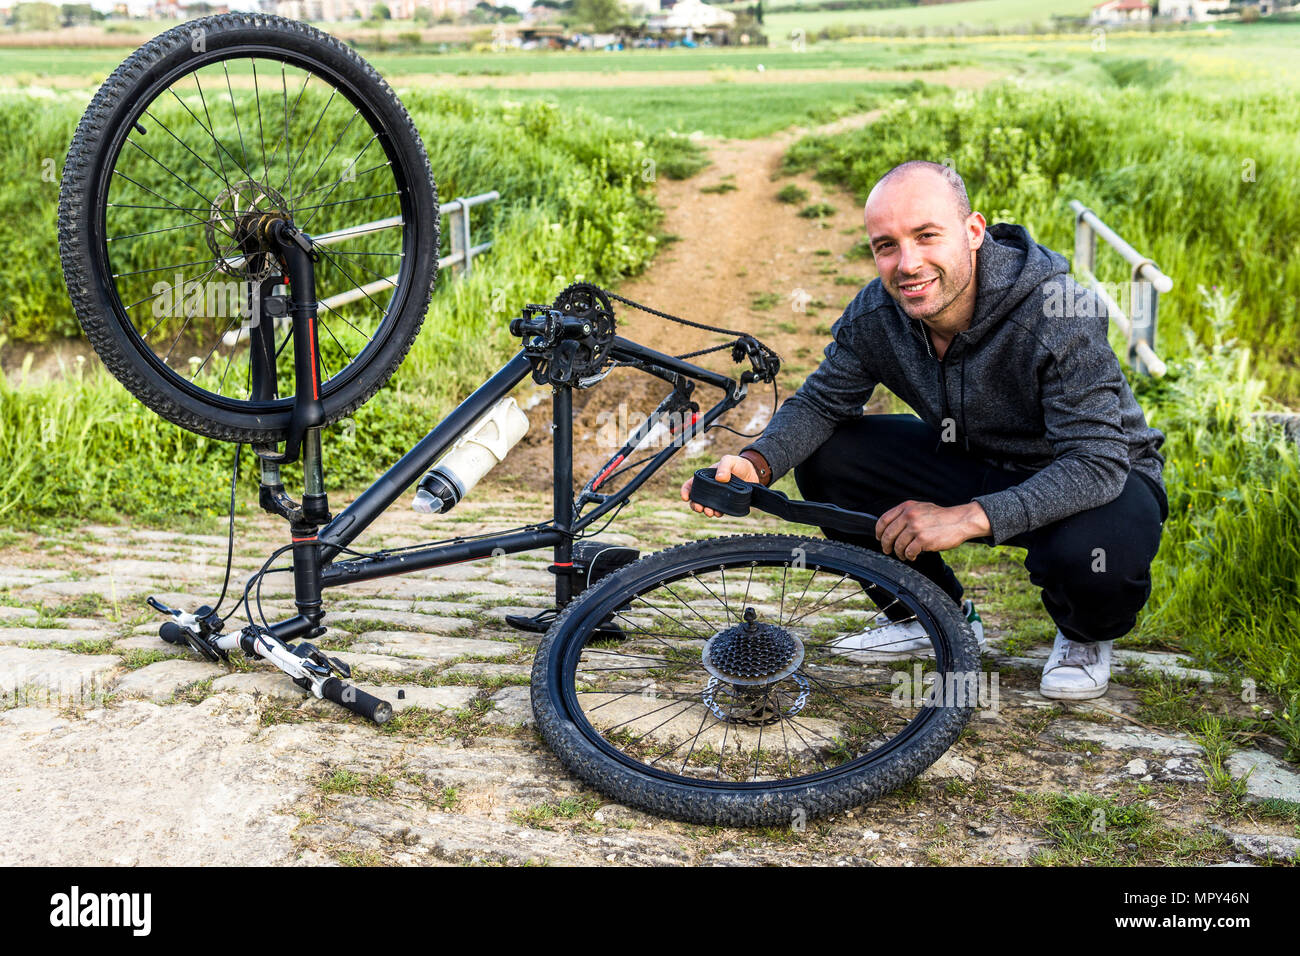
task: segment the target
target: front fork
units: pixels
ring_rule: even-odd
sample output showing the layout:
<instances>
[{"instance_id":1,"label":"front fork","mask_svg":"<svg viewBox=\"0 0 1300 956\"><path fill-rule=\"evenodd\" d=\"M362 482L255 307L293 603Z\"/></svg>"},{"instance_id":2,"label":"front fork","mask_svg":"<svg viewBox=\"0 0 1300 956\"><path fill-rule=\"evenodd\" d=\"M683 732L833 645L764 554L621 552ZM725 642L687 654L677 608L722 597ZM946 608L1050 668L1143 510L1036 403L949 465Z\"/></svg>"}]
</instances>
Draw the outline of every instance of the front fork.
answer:
<instances>
[{"instance_id":1,"label":"front fork","mask_svg":"<svg viewBox=\"0 0 1300 956\"><path fill-rule=\"evenodd\" d=\"M319 527L331 519L324 483L321 433L325 417L320 397L321 371L314 275L315 254L308 236L282 220L274 220L266 227L266 235L276 247L289 279L288 314L291 318L294 344L295 384L294 403L283 454L270 445L253 445L260 463L259 503L264 510L284 517L290 523L297 618L285 624L293 636L316 636L322 632L321 561L316 539ZM284 313L283 298L272 294L278 278L260 284L261 307L251 343L252 367L252 393L254 400L271 400L277 397L273 316ZM302 458L304 490L300 505L285 492L280 466Z\"/></svg>"}]
</instances>

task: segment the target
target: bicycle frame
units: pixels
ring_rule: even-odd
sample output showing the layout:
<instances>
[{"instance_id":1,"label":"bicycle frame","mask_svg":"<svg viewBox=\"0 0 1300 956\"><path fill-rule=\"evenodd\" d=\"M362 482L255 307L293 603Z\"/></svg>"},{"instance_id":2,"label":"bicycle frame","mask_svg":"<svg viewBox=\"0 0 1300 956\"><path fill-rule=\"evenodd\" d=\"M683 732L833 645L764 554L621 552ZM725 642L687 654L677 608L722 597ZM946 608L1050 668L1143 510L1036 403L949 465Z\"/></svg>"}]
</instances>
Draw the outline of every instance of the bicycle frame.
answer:
<instances>
[{"instance_id":1,"label":"bicycle frame","mask_svg":"<svg viewBox=\"0 0 1300 956\"><path fill-rule=\"evenodd\" d=\"M402 552L333 561L435 463L476 420L512 391L532 370L532 364L522 349L443 419L407 453L348 506L322 526L291 522L296 617L270 626L271 634L284 641L321 634L322 589L505 553L514 553L553 547L552 571L556 572L556 611L572 600L572 539L626 500L679 449L745 398L749 385L616 336L610 349L611 358L670 382L675 389L584 486L576 501L573 494L572 430L572 387L553 387L553 515L551 520L522 530L458 539ZM669 429L673 439L617 491L606 495L595 491L677 405L684 407L697 381L720 388L725 396L706 412L694 414L679 430ZM590 501L597 506L584 516L581 508Z\"/></svg>"}]
</instances>

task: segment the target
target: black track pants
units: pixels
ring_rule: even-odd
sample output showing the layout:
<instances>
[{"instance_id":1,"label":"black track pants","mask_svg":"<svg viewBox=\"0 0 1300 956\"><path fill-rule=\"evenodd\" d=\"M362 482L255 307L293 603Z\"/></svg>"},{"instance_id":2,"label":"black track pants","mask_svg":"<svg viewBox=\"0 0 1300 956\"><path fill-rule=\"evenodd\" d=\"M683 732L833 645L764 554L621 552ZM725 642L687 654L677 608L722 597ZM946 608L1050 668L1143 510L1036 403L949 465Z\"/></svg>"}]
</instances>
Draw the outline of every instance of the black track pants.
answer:
<instances>
[{"instance_id":1,"label":"black track pants","mask_svg":"<svg viewBox=\"0 0 1300 956\"><path fill-rule=\"evenodd\" d=\"M1042 604L1063 634L1071 640L1086 642L1112 640L1130 632L1151 591L1150 566L1158 548L1168 505L1164 490L1145 476L1132 470L1118 499L1007 540L1006 544L1028 549L1025 564L1032 584L1041 589ZM1022 482L1027 474L994 467L940 440L939 434L913 415L871 415L841 424L817 451L793 470L803 499L830 502L845 508L880 515L906 500L926 501L945 507L967 504L979 495L998 491ZM908 564L932 580L960 604L964 589L938 552L924 552ZM877 538L823 528L826 537L881 551ZM991 544L988 537L976 542Z\"/></svg>"}]
</instances>

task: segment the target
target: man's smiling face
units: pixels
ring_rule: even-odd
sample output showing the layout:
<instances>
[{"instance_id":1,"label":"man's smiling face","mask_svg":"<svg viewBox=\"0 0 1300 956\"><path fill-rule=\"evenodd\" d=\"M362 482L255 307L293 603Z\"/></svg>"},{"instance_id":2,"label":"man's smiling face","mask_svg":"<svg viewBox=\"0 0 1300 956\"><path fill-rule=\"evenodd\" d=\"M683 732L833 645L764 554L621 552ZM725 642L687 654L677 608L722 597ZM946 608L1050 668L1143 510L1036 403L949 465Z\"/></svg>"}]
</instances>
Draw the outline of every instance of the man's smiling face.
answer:
<instances>
[{"instance_id":1,"label":"man's smiling face","mask_svg":"<svg viewBox=\"0 0 1300 956\"><path fill-rule=\"evenodd\" d=\"M924 168L903 171L878 183L869 196L863 213L867 234L883 287L907 315L949 334L967 326L973 313L974 297L975 253L983 241L985 222L979 213L964 214L958 197L940 173Z\"/></svg>"}]
</instances>

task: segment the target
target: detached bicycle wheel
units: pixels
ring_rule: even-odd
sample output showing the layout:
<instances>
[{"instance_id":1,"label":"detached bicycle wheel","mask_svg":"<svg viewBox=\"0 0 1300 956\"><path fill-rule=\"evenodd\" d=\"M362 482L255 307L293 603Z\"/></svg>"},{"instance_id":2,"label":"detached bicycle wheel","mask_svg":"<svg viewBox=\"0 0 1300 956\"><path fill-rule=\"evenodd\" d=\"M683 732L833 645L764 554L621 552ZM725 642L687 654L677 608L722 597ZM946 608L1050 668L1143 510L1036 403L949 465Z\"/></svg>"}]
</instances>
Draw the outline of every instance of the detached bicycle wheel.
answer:
<instances>
[{"instance_id":1,"label":"detached bicycle wheel","mask_svg":"<svg viewBox=\"0 0 1300 956\"><path fill-rule=\"evenodd\" d=\"M754 535L699 541L650 555L600 580L565 609L541 642L532 674L532 702L539 729L562 762L588 784L630 806L691 822L715 825L786 825L855 806L896 789L922 772L954 743L978 702L979 656L974 636L951 599L921 574L891 559L848 544L792 536ZM897 622L911 626L904 654L874 637Z\"/></svg>"},{"instance_id":2,"label":"detached bicycle wheel","mask_svg":"<svg viewBox=\"0 0 1300 956\"><path fill-rule=\"evenodd\" d=\"M126 60L100 87L75 132L63 173L59 211L59 243L65 278L79 322L109 370L138 398L169 421L214 439L272 442L286 437L293 396L291 322L262 305L277 287L286 291L283 265L266 240L268 217L285 220L310 236L315 257L322 401L327 421L335 421L365 403L394 373L419 331L437 272L439 206L425 150L411 119L385 81L344 43L303 23L260 14L227 14L190 21L157 36ZM260 376L254 382L252 349L259 349Z\"/></svg>"}]
</instances>

